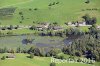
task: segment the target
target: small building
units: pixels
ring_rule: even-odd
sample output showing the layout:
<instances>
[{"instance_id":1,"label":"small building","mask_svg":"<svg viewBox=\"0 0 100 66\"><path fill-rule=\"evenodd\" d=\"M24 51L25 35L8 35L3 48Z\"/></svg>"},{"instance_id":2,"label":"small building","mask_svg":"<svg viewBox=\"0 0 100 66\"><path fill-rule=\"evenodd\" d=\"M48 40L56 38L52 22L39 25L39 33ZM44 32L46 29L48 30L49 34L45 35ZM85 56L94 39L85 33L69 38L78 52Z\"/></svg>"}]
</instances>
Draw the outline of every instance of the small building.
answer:
<instances>
[{"instance_id":1,"label":"small building","mask_svg":"<svg viewBox=\"0 0 100 66\"><path fill-rule=\"evenodd\" d=\"M53 26L53 30L61 30L64 29L60 26Z\"/></svg>"},{"instance_id":2,"label":"small building","mask_svg":"<svg viewBox=\"0 0 100 66\"><path fill-rule=\"evenodd\" d=\"M86 26L86 22L68 22L68 25L71 26Z\"/></svg>"},{"instance_id":3,"label":"small building","mask_svg":"<svg viewBox=\"0 0 100 66\"><path fill-rule=\"evenodd\" d=\"M82 26L86 25L86 22L78 22L77 24L80 26Z\"/></svg>"},{"instance_id":4,"label":"small building","mask_svg":"<svg viewBox=\"0 0 100 66\"><path fill-rule=\"evenodd\" d=\"M100 29L100 26L97 26L97 29Z\"/></svg>"},{"instance_id":5,"label":"small building","mask_svg":"<svg viewBox=\"0 0 100 66\"><path fill-rule=\"evenodd\" d=\"M49 24L50 23L41 23L40 25L45 28L48 28Z\"/></svg>"},{"instance_id":6,"label":"small building","mask_svg":"<svg viewBox=\"0 0 100 66\"><path fill-rule=\"evenodd\" d=\"M72 22L68 22L68 25L72 25Z\"/></svg>"},{"instance_id":7,"label":"small building","mask_svg":"<svg viewBox=\"0 0 100 66\"><path fill-rule=\"evenodd\" d=\"M36 29L40 30L47 29L49 27L49 23L40 23L40 24L36 26Z\"/></svg>"},{"instance_id":8,"label":"small building","mask_svg":"<svg viewBox=\"0 0 100 66\"><path fill-rule=\"evenodd\" d=\"M36 26L36 29L39 30L43 30L44 28L44 26L40 25Z\"/></svg>"}]
</instances>

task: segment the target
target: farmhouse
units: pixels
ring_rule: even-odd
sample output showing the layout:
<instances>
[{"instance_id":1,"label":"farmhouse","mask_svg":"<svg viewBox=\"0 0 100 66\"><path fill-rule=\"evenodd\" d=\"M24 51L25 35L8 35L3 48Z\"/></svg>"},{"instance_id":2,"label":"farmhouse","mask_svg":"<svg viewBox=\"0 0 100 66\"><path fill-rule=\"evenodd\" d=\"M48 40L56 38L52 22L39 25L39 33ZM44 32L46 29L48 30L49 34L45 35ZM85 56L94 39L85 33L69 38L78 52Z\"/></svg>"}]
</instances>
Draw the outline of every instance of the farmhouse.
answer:
<instances>
[{"instance_id":1,"label":"farmhouse","mask_svg":"<svg viewBox=\"0 0 100 66\"><path fill-rule=\"evenodd\" d=\"M53 29L55 30L59 30L63 28L59 26L58 26L54 26Z\"/></svg>"},{"instance_id":2,"label":"farmhouse","mask_svg":"<svg viewBox=\"0 0 100 66\"><path fill-rule=\"evenodd\" d=\"M77 22L76 24L80 26L82 26L86 25L86 22Z\"/></svg>"},{"instance_id":3,"label":"farmhouse","mask_svg":"<svg viewBox=\"0 0 100 66\"><path fill-rule=\"evenodd\" d=\"M79 22L71 23L73 22L68 22L68 25L71 26L86 26L86 22Z\"/></svg>"},{"instance_id":4,"label":"farmhouse","mask_svg":"<svg viewBox=\"0 0 100 66\"><path fill-rule=\"evenodd\" d=\"M60 26L53 26L53 30L61 30L64 29Z\"/></svg>"},{"instance_id":5,"label":"farmhouse","mask_svg":"<svg viewBox=\"0 0 100 66\"><path fill-rule=\"evenodd\" d=\"M49 25L49 23L41 23L35 27L39 30L47 29Z\"/></svg>"},{"instance_id":6,"label":"farmhouse","mask_svg":"<svg viewBox=\"0 0 100 66\"><path fill-rule=\"evenodd\" d=\"M39 25L35 27L37 28L36 29L40 30L44 29L44 26L43 25Z\"/></svg>"}]
</instances>

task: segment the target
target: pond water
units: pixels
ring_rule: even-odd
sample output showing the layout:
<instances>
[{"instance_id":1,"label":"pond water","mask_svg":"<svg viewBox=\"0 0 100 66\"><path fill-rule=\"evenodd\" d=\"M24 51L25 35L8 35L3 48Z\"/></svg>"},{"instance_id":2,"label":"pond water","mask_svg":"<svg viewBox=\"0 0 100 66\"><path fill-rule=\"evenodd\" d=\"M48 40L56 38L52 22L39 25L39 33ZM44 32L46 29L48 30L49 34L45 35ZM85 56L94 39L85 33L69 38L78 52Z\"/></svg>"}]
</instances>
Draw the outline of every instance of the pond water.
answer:
<instances>
[{"instance_id":1,"label":"pond water","mask_svg":"<svg viewBox=\"0 0 100 66\"><path fill-rule=\"evenodd\" d=\"M54 47L57 48L61 48L66 45L72 44L72 40L71 39L67 39L59 37L52 37L44 36L46 37L41 36L27 35L22 35L18 36L10 36L4 37L0 37L0 47L13 47L13 48L21 46L19 47L23 46L21 47L26 47L28 45L33 45L37 47L50 48ZM33 40L28 44L27 43L26 39L28 39L26 38L31 39Z\"/></svg>"}]
</instances>

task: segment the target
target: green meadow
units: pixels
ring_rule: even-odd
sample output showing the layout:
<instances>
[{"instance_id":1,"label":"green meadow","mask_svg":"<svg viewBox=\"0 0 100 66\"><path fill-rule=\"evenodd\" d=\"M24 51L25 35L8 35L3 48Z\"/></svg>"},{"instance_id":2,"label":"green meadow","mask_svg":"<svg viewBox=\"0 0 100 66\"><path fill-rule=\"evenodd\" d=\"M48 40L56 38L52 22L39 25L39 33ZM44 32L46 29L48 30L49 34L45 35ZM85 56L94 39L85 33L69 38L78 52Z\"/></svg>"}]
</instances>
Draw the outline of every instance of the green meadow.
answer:
<instances>
[{"instance_id":1,"label":"green meadow","mask_svg":"<svg viewBox=\"0 0 100 66\"><path fill-rule=\"evenodd\" d=\"M63 29L69 28L72 26L68 26L64 24L68 22L84 21L82 17L83 16L86 14L88 14L92 17L96 17L97 19L97 25L100 25L100 0L90 0L90 3L88 4L84 3L88 0L8 0L0 0L0 26L5 25L37 25L37 23L41 23L45 22L52 23L57 22L58 24L59 25L63 27ZM22 40L26 38L35 38L34 42L39 43L44 43L48 44L48 46L52 44L53 45L58 45L62 40L63 42L64 38L52 37L53 38L49 37L33 36L17 36L19 37L12 36L8 36L6 37L1 37L0 40L0 48L5 48L3 47L11 48L15 50L16 48L21 47L23 49L28 49L33 46L35 46L34 44L30 45L26 45L22 44ZM0 66L50 66L51 60L51 58L49 57L40 57L34 56L34 58L32 59L26 57L30 55L29 54L17 53L15 53L16 58L14 59L8 59L2 60L0 59ZM9 32L10 32L17 35L26 34L31 34L41 32L41 31L34 30L30 30L27 28L22 28L24 29L10 30L1 30L0 32L4 33L5 35ZM100 62L97 62L93 65L89 64L77 63L57 63L56 66L100 66ZM15 10L13 14L9 16L2 15L2 14L1 10L5 8L15 8ZM90 30L87 28L89 28L88 26L82 27L76 27L84 32ZM1 54L0 52L0 58L7 55L7 53ZM68 57L69 56L64 54L64 57ZM49 42L53 40L56 42ZM97 8L96 9L98 10L91 10L93 9ZM3 13L5 12L6 14L5 10ZM62 44L64 42L60 43ZM52 4L54 5L49 5ZM46 48L48 48L47 46Z\"/></svg>"},{"instance_id":2,"label":"green meadow","mask_svg":"<svg viewBox=\"0 0 100 66\"><path fill-rule=\"evenodd\" d=\"M3 61L0 60L0 66L49 66L49 65L51 62L51 58L49 57L36 57L36 56L32 59L26 57L30 55L26 54L16 54L15 53L16 57L15 59L7 59ZM56 66L93 66L91 65L79 63L57 63ZM7 54L0 54L0 57L5 56L3 55L7 56Z\"/></svg>"},{"instance_id":3,"label":"green meadow","mask_svg":"<svg viewBox=\"0 0 100 66\"><path fill-rule=\"evenodd\" d=\"M1 26L2 25L10 25L8 24L15 25L19 24L24 25L32 25L34 21L35 22L58 22L60 24L64 24L65 22L74 21L82 21L83 19L81 17L86 14L88 14L92 17L96 17L97 19L97 24L100 24L100 6L99 2L100 2L99 0L90 0L90 3L88 4L85 3L86 0L73 0L75 1L71 0L40 0L42 1L38 0L8 0L10 1L6 0L0 0L0 8L7 8L16 7L16 9L13 15L13 17L4 17L0 19ZM24 20L21 20L21 18L19 14L19 12L22 12L23 14ZM54 3L59 2L59 4L51 5L53 6L47 6L51 3L53 3L56 2ZM86 10L89 9L94 9L92 8L97 8L97 10ZM38 10L33 10L36 9ZM21 21L22 23L19 22ZM32 10L29 10L30 9Z\"/></svg>"}]
</instances>

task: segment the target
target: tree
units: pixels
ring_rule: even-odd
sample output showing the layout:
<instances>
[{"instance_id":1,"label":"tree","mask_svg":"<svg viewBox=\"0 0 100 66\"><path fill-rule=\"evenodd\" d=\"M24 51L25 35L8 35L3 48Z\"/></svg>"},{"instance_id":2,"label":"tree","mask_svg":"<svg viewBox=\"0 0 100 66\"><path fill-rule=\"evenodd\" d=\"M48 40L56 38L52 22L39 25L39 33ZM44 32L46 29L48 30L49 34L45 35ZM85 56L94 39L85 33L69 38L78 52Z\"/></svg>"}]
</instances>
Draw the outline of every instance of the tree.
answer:
<instances>
[{"instance_id":1,"label":"tree","mask_svg":"<svg viewBox=\"0 0 100 66\"><path fill-rule=\"evenodd\" d=\"M81 57L82 54L79 52L75 52L75 55Z\"/></svg>"},{"instance_id":2,"label":"tree","mask_svg":"<svg viewBox=\"0 0 100 66\"><path fill-rule=\"evenodd\" d=\"M26 53L28 53L28 51L25 47L21 52Z\"/></svg>"},{"instance_id":3,"label":"tree","mask_svg":"<svg viewBox=\"0 0 100 66\"><path fill-rule=\"evenodd\" d=\"M56 66L56 64L54 63L50 63L50 66Z\"/></svg>"},{"instance_id":4,"label":"tree","mask_svg":"<svg viewBox=\"0 0 100 66\"><path fill-rule=\"evenodd\" d=\"M46 53L46 57L50 57L50 53Z\"/></svg>"},{"instance_id":5,"label":"tree","mask_svg":"<svg viewBox=\"0 0 100 66\"><path fill-rule=\"evenodd\" d=\"M15 52L12 48L10 52L14 54Z\"/></svg>"},{"instance_id":6,"label":"tree","mask_svg":"<svg viewBox=\"0 0 100 66\"><path fill-rule=\"evenodd\" d=\"M14 28L17 29L19 28L19 25L18 25Z\"/></svg>"},{"instance_id":7,"label":"tree","mask_svg":"<svg viewBox=\"0 0 100 66\"><path fill-rule=\"evenodd\" d=\"M70 46L66 47L63 47L62 52L65 54L72 55L71 48Z\"/></svg>"},{"instance_id":8,"label":"tree","mask_svg":"<svg viewBox=\"0 0 100 66\"><path fill-rule=\"evenodd\" d=\"M11 26L7 28L10 30L14 29L13 28L13 25L9 25Z\"/></svg>"},{"instance_id":9,"label":"tree","mask_svg":"<svg viewBox=\"0 0 100 66\"><path fill-rule=\"evenodd\" d=\"M38 8L34 8L34 10L38 10Z\"/></svg>"},{"instance_id":10,"label":"tree","mask_svg":"<svg viewBox=\"0 0 100 66\"><path fill-rule=\"evenodd\" d=\"M52 6L51 2L48 6Z\"/></svg>"},{"instance_id":11,"label":"tree","mask_svg":"<svg viewBox=\"0 0 100 66\"><path fill-rule=\"evenodd\" d=\"M3 50L4 54L5 53L7 52L7 48L5 47Z\"/></svg>"},{"instance_id":12,"label":"tree","mask_svg":"<svg viewBox=\"0 0 100 66\"><path fill-rule=\"evenodd\" d=\"M77 62L81 62L82 61L79 57L77 60Z\"/></svg>"},{"instance_id":13,"label":"tree","mask_svg":"<svg viewBox=\"0 0 100 66\"><path fill-rule=\"evenodd\" d=\"M98 31L95 24L93 24L89 29L90 34L94 35L95 34L96 36Z\"/></svg>"},{"instance_id":14,"label":"tree","mask_svg":"<svg viewBox=\"0 0 100 66\"><path fill-rule=\"evenodd\" d=\"M33 59L34 57L34 53L30 53L30 58Z\"/></svg>"},{"instance_id":15,"label":"tree","mask_svg":"<svg viewBox=\"0 0 100 66\"><path fill-rule=\"evenodd\" d=\"M95 18L97 17L92 17L92 18L87 14L85 14L82 18L85 20L86 24L91 25L96 24L97 19Z\"/></svg>"},{"instance_id":16,"label":"tree","mask_svg":"<svg viewBox=\"0 0 100 66\"><path fill-rule=\"evenodd\" d=\"M18 53L20 53L21 52L21 48L19 46L16 51Z\"/></svg>"},{"instance_id":17,"label":"tree","mask_svg":"<svg viewBox=\"0 0 100 66\"><path fill-rule=\"evenodd\" d=\"M23 12L19 12L19 15L23 15Z\"/></svg>"},{"instance_id":18,"label":"tree","mask_svg":"<svg viewBox=\"0 0 100 66\"><path fill-rule=\"evenodd\" d=\"M19 22L22 23L22 21Z\"/></svg>"},{"instance_id":19,"label":"tree","mask_svg":"<svg viewBox=\"0 0 100 66\"><path fill-rule=\"evenodd\" d=\"M97 20L96 17L92 17L91 20L92 24L96 24Z\"/></svg>"},{"instance_id":20,"label":"tree","mask_svg":"<svg viewBox=\"0 0 100 66\"><path fill-rule=\"evenodd\" d=\"M56 3L54 1L52 5L55 5Z\"/></svg>"},{"instance_id":21,"label":"tree","mask_svg":"<svg viewBox=\"0 0 100 66\"><path fill-rule=\"evenodd\" d=\"M34 48L36 47L32 46L28 51L29 55L30 53L34 53Z\"/></svg>"},{"instance_id":22,"label":"tree","mask_svg":"<svg viewBox=\"0 0 100 66\"><path fill-rule=\"evenodd\" d=\"M24 16L22 14L21 19L24 20Z\"/></svg>"},{"instance_id":23,"label":"tree","mask_svg":"<svg viewBox=\"0 0 100 66\"><path fill-rule=\"evenodd\" d=\"M31 7L30 9L29 7L29 11L32 11Z\"/></svg>"},{"instance_id":24,"label":"tree","mask_svg":"<svg viewBox=\"0 0 100 66\"><path fill-rule=\"evenodd\" d=\"M41 53L39 48L37 48L31 47L28 51L29 55L30 53L34 53L35 56L41 56Z\"/></svg>"},{"instance_id":25,"label":"tree","mask_svg":"<svg viewBox=\"0 0 100 66\"><path fill-rule=\"evenodd\" d=\"M58 23L56 22L52 23L55 25L58 25Z\"/></svg>"},{"instance_id":26,"label":"tree","mask_svg":"<svg viewBox=\"0 0 100 66\"><path fill-rule=\"evenodd\" d=\"M81 18L85 19L87 25L88 24L89 24L90 19L91 19L89 15L90 14L86 14Z\"/></svg>"},{"instance_id":27,"label":"tree","mask_svg":"<svg viewBox=\"0 0 100 66\"><path fill-rule=\"evenodd\" d=\"M64 59L64 56L62 55L57 58L61 59Z\"/></svg>"},{"instance_id":28,"label":"tree","mask_svg":"<svg viewBox=\"0 0 100 66\"><path fill-rule=\"evenodd\" d=\"M53 49L55 48L51 49L48 53L48 55L53 56L57 56L58 52L59 53L61 52L57 49Z\"/></svg>"},{"instance_id":29,"label":"tree","mask_svg":"<svg viewBox=\"0 0 100 66\"><path fill-rule=\"evenodd\" d=\"M41 56L41 53L39 48L34 48L33 53L34 51L34 55L39 56Z\"/></svg>"},{"instance_id":30,"label":"tree","mask_svg":"<svg viewBox=\"0 0 100 66\"><path fill-rule=\"evenodd\" d=\"M4 55L1 59L1 60L5 60L6 58Z\"/></svg>"},{"instance_id":31,"label":"tree","mask_svg":"<svg viewBox=\"0 0 100 66\"><path fill-rule=\"evenodd\" d=\"M4 52L2 48L0 48L0 53L4 53Z\"/></svg>"},{"instance_id":32,"label":"tree","mask_svg":"<svg viewBox=\"0 0 100 66\"><path fill-rule=\"evenodd\" d=\"M59 2L56 2L56 4L59 4Z\"/></svg>"},{"instance_id":33,"label":"tree","mask_svg":"<svg viewBox=\"0 0 100 66\"><path fill-rule=\"evenodd\" d=\"M9 31L8 33L7 31L7 35L13 35L13 32Z\"/></svg>"},{"instance_id":34,"label":"tree","mask_svg":"<svg viewBox=\"0 0 100 66\"><path fill-rule=\"evenodd\" d=\"M89 4L90 2L90 0L87 0L85 3Z\"/></svg>"}]
</instances>

